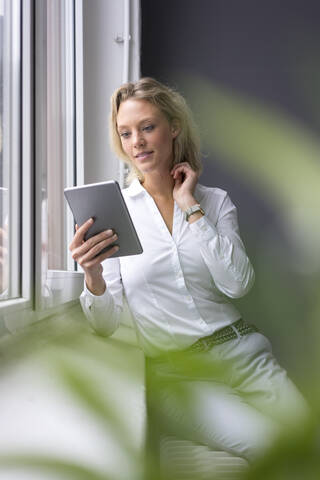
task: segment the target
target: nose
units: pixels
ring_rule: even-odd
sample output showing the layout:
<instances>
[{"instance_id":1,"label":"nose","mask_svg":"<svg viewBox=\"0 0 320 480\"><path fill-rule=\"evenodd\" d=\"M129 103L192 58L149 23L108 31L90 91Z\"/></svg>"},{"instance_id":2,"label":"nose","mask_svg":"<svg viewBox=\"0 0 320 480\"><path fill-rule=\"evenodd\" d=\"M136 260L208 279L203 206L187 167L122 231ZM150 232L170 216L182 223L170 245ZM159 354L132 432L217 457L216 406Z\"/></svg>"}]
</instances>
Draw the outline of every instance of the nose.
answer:
<instances>
[{"instance_id":1,"label":"nose","mask_svg":"<svg viewBox=\"0 0 320 480\"><path fill-rule=\"evenodd\" d=\"M134 147L139 148L145 145L145 140L143 134L143 132L139 131L135 132L133 132L133 143Z\"/></svg>"}]
</instances>

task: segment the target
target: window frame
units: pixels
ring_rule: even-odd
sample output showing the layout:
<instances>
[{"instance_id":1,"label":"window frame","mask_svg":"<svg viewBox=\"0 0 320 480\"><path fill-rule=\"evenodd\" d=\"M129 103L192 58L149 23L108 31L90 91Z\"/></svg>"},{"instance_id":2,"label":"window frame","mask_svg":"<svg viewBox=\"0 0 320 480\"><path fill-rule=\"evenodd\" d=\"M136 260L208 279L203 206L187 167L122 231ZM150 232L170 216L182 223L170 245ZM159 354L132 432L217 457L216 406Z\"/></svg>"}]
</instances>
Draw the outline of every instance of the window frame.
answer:
<instances>
[{"instance_id":1,"label":"window frame","mask_svg":"<svg viewBox=\"0 0 320 480\"><path fill-rule=\"evenodd\" d=\"M36 41L36 56L35 79L37 95L35 101L36 108L35 125L36 136L35 151L35 174L36 222L35 229L36 233L35 266L35 310L39 312L48 311L61 305L78 300L80 294L83 288L83 273L77 271L59 270L48 269L42 246L46 239L42 238L43 234L43 224L47 219L47 209L43 207L44 196L47 188L47 174L46 170L47 152L47 82L46 71L47 53L46 46L47 24L47 6L48 0L36 1L35 23ZM75 67L74 43L75 35L75 4L74 0L62 2L67 25L63 33L68 36L66 55L66 68L63 72L67 81L67 89L71 90L71 95L66 95L67 116L66 121L66 137L67 158L72 160L65 166L65 173L66 181L70 184L75 184L75 173L81 165L76 165L76 153L75 99L75 88L74 84L76 72ZM73 219L69 210L65 210L64 220L66 227L66 235L65 242L67 247L73 236ZM74 268L74 262L69 254L67 263L69 268ZM48 296L44 295L48 289Z\"/></svg>"},{"instance_id":2,"label":"window frame","mask_svg":"<svg viewBox=\"0 0 320 480\"><path fill-rule=\"evenodd\" d=\"M19 20L21 37L19 41L21 65L19 83L20 87L19 130L20 141L15 137L14 144L19 156L16 161L15 175L12 175L20 188L20 214L15 223L15 227L20 229L19 235L20 243L20 258L16 258L17 270L20 274L18 281L20 286L20 297L4 299L0 301L0 318L7 330L11 331L49 315L76 304L83 287L83 273L75 271L59 271L51 270L44 273L43 268L41 245L42 241L42 226L43 214L41 206L46 143L46 72L45 65L46 57L44 37L46 33L46 24L44 20L46 13L46 1L38 0L19 0L20 11ZM49 304L43 300L42 290L44 274L48 275L49 281L53 287L58 286L57 291L65 293L59 296L59 300ZM13 315L18 312L23 313L18 320L13 322L14 326L10 325ZM74 171L73 163L65 173L70 176ZM62 280L69 288L61 288ZM72 231L72 222L69 217L68 222ZM68 52L70 58L73 53ZM69 149L74 147L68 144Z\"/></svg>"},{"instance_id":3,"label":"window frame","mask_svg":"<svg viewBox=\"0 0 320 480\"><path fill-rule=\"evenodd\" d=\"M8 187L9 196L8 200L9 208L8 236L10 244L8 258L9 269L8 288L9 297L0 301L0 315L12 310L14 304L19 308L29 305L30 297L27 291L22 289L22 280L20 276L22 259L21 238L22 229L21 218L23 220L21 183L22 167L21 155L22 151L22 92L23 86L22 77L23 73L22 56L22 4L21 0L3 1L4 13L8 12L8 19L4 18L4 53L3 60L9 68L4 71L3 85L4 89L4 116L6 120L3 131L3 154L10 156L10 169L7 175L9 180Z\"/></svg>"},{"instance_id":4,"label":"window frame","mask_svg":"<svg viewBox=\"0 0 320 480\"><path fill-rule=\"evenodd\" d=\"M20 297L5 299L0 301L0 335L5 332L14 332L47 316L57 314L79 304L79 296L83 288L83 272L75 270L47 270L43 268L42 240L42 222L46 213L42 208L43 187L46 180L45 170L46 162L47 109L46 86L46 51L47 5L50 0L15 0L20 7L20 38L19 43L21 63L19 77L20 100L19 107L19 125L15 146L18 153L17 162L17 170L12 177L16 181L20 191L18 205L20 212L15 227L19 229L18 236L20 240L19 253L15 260L19 277ZM84 0L71 0L65 3L66 15L72 16L74 22L72 30L65 35L71 35L74 43L67 53L68 58L66 76L73 67L73 96L75 104L68 107L74 112L73 124L67 128L73 129L73 141L66 147L74 150L74 154L69 154L69 158L74 158L65 173L70 183L70 176L74 175L74 184L83 185L85 176L84 161L84 97L83 93L84 75L84 63L83 59L84 49ZM125 20L124 31L129 28L128 18L130 17L134 41L130 45L130 78L135 79L139 76L139 21L140 15L139 0L132 0L131 8ZM49 282L58 293L54 301L48 303L42 293L44 275L49 278ZM73 221L68 213L65 219L70 228L66 236L67 245L73 236ZM120 47L114 32L108 31L106 36L102 41L114 42L118 51ZM68 254L68 268L75 268L75 263ZM114 4L114 9L122 11L123 5ZM122 79L113 77L110 81L119 83ZM126 31L128 43L131 38ZM119 24L115 29L123 27Z\"/></svg>"}]
</instances>

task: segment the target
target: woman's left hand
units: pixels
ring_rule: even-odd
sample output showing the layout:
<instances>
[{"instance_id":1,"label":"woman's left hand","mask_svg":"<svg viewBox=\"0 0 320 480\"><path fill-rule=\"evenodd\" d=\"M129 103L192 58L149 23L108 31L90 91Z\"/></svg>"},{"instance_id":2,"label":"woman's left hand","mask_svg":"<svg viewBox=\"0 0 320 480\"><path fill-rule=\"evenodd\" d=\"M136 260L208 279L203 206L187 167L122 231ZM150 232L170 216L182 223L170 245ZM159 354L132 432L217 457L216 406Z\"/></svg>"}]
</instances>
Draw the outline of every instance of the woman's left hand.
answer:
<instances>
[{"instance_id":1,"label":"woman's left hand","mask_svg":"<svg viewBox=\"0 0 320 480\"><path fill-rule=\"evenodd\" d=\"M198 180L199 174L193 170L188 162L181 162L173 167L170 173L171 173L175 182L173 190L173 197L181 209L184 211L191 206L197 203L197 202L193 195L194 195L195 188Z\"/></svg>"}]
</instances>

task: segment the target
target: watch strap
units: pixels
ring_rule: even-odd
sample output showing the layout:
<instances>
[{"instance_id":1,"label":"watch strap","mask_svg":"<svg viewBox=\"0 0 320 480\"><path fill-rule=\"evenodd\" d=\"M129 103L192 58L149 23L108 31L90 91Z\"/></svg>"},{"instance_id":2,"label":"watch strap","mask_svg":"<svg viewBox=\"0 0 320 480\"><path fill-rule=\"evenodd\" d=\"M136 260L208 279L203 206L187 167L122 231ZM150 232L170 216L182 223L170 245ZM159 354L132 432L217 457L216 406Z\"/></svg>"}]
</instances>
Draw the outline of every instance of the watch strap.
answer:
<instances>
[{"instance_id":1,"label":"watch strap","mask_svg":"<svg viewBox=\"0 0 320 480\"><path fill-rule=\"evenodd\" d=\"M185 212L185 217L186 221L188 221L191 215L192 215L197 212L201 212L204 216L205 213L203 209L202 209L200 204L196 204L188 208Z\"/></svg>"}]
</instances>

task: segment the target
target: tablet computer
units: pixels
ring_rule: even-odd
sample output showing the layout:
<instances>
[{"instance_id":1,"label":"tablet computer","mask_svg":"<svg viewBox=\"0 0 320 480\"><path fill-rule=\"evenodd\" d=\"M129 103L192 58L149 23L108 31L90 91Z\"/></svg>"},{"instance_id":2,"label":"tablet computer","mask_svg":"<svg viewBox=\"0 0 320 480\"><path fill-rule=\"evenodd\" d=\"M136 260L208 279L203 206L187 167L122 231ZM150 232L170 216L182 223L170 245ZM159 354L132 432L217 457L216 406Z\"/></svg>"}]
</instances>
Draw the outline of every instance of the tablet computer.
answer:
<instances>
[{"instance_id":1,"label":"tablet computer","mask_svg":"<svg viewBox=\"0 0 320 480\"><path fill-rule=\"evenodd\" d=\"M95 220L92 225L86 233L85 240L99 233L108 229L113 229L119 238L114 243L100 252L101 253L111 248L115 244L119 245L119 250L113 254L111 258L125 256L141 254L143 250L119 186L117 181L112 180L104 182L68 188L64 189L64 194L73 214L76 224L80 226L91 217Z\"/></svg>"}]
</instances>

